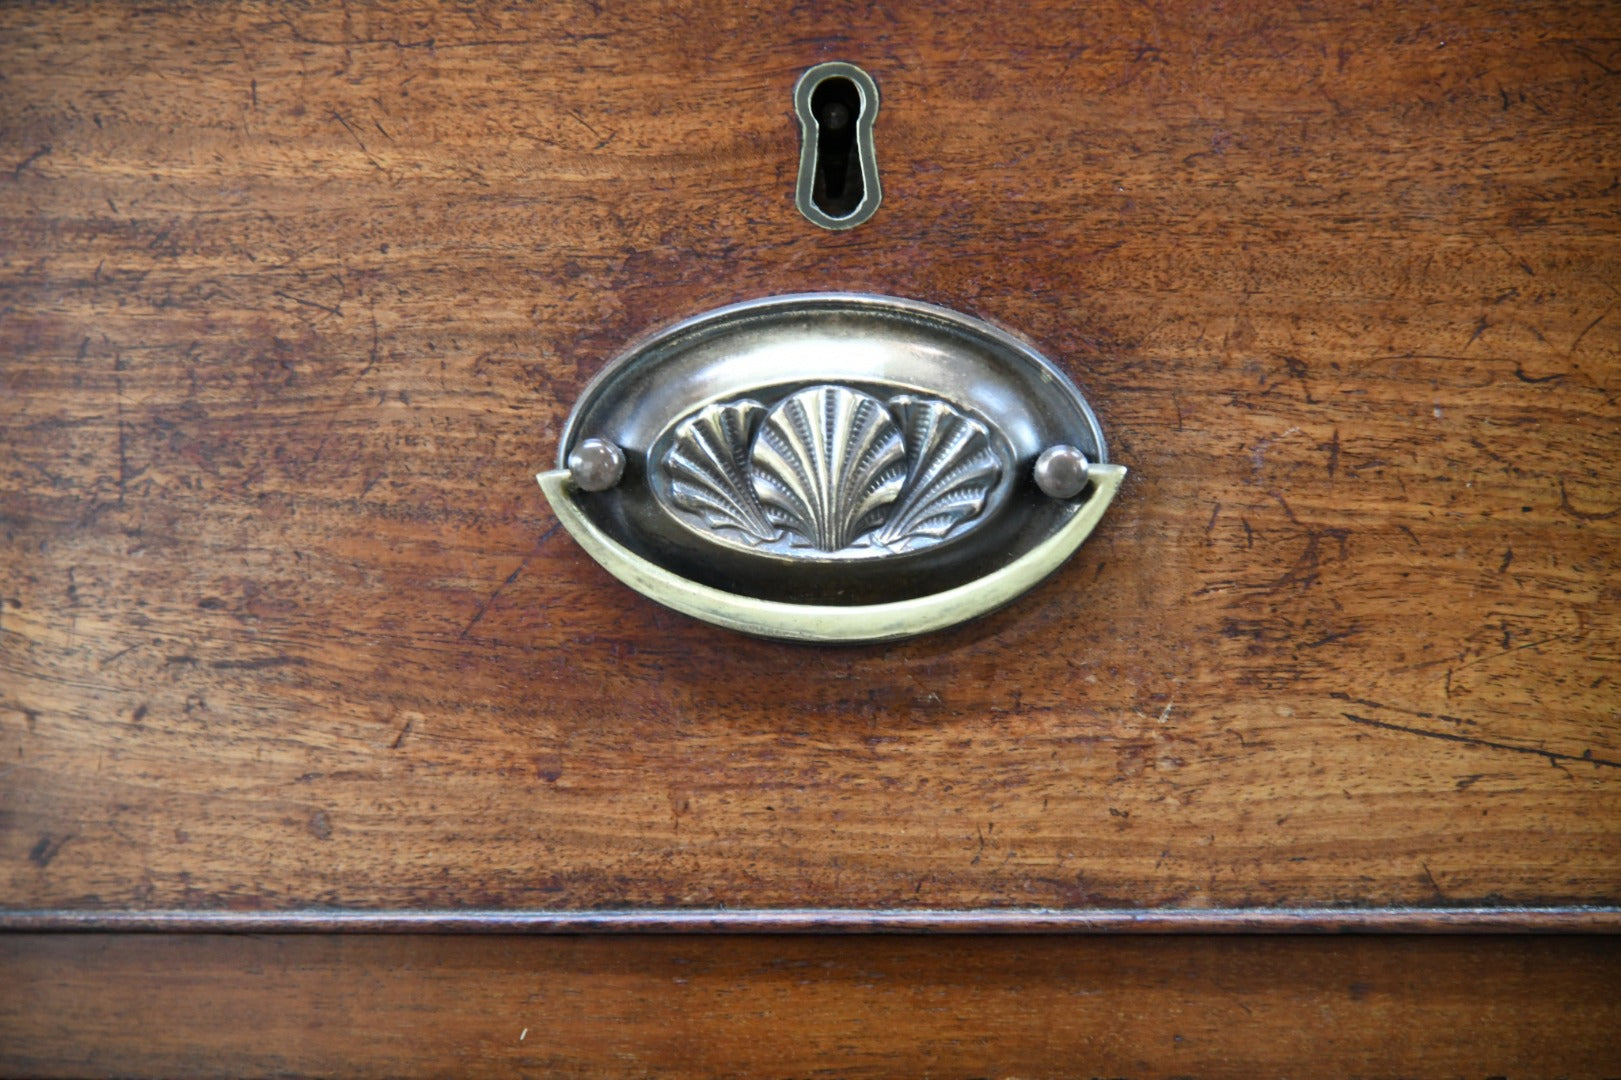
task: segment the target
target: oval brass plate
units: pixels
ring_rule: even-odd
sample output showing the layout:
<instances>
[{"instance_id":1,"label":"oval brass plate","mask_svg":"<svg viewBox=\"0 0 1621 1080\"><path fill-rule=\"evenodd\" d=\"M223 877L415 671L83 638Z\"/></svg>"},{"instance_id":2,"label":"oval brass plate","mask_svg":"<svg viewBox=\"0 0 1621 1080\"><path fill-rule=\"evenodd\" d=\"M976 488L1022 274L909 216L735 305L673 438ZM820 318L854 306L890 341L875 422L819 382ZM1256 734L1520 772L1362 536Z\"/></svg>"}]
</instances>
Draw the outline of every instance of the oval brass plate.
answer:
<instances>
[{"instance_id":1,"label":"oval brass plate","mask_svg":"<svg viewBox=\"0 0 1621 1080\"><path fill-rule=\"evenodd\" d=\"M702 619L748 633L804 641L877 641L943 628L1004 605L1057 568L1097 525L1126 470L1108 463L1103 436L1092 410L1072 383L1029 345L989 324L934 305L854 293L770 297L705 313L644 339L611 363L581 396L562 433L558 468L537 476L561 523L609 573L656 601ZM1033 477L1034 463L1053 446L1084 466L1084 488L1071 498L1049 496Z\"/></svg>"}]
</instances>

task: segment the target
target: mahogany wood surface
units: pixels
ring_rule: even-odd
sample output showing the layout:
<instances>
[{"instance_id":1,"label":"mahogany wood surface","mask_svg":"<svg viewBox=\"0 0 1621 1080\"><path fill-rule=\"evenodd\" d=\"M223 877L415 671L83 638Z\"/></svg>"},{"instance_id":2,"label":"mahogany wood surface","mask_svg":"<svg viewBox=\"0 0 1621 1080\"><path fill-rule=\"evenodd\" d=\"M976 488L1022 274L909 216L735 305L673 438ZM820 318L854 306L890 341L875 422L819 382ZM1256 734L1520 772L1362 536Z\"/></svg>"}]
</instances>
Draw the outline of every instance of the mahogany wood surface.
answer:
<instances>
[{"instance_id":1,"label":"mahogany wood surface","mask_svg":"<svg viewBox=\"0 0 1621 1080\"><path fill-rule=\"evenodd\" d=\"M0 940L0 1073L31 1076L418 1075L1108 1077L1201 1076L1614 1076L1621 1067L1621 938L963 938L821 938L309 936L110 935L18 935Z\"/></svg>"},{"instance_id":2,"label":"mahogany wood surface","mask_svg":"<svg viewBox=\"0 0 1621 1080\"><path fill-rule=\"evenodd\" d=\"M133 5L6 6L0 16L0 898L6 909L141 910L752 908L1017 909L1615 905L1621 868L1621 21L1613 4L645 4ZM782 291L873 290L943 303L1011 327L1051 354L1094 400L1129 481L1097 533L1057 576L1005 611L954 630L887 647L807 648L746 639L667 612L611 581L556 526L533 481L582 385L635 335L718 304ZM876 139L886 201L873 222L842 235L814 229L794 211L793 79L814 61L860 62L883 89ZM197 943L28 940L6 948L131 964ZM383 945L316 940L283 978ZM602 943L509 946L569 967ZM954 1008L915 986L897 1009ZM1172 1020L1146 1009L1132 1022L1170 1038ZM266 947L246 941L217 954L227 967ZM377 1003L399 1025L412 1004Z\"/></svg>"}]
</instances>

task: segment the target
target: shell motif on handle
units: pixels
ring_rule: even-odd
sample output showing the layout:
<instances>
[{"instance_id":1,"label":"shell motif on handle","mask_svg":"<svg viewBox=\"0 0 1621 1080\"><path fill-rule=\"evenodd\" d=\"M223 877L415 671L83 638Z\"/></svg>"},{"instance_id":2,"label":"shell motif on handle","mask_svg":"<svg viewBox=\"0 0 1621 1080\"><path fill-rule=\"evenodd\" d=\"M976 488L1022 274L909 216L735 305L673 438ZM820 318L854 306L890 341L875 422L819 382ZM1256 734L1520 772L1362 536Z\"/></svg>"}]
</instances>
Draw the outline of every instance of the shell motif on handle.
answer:
<instances>
[{"instance_id":1,"label":"shell motif on handle","mask_svg":"<svg viewBox=\"0 0 1621 1080\"><path fill-rule=\"evenodd\" d=\"M752 399L713 404L680 422L661 461L673 510L690 526L710 530L717 539L756 548L775 541L789 554L813 552L877 558L939 542L979 514L1005 470L983 424L937 399L902 394L886 402L857 389L822 384L792 393L768 409Z\"/></svg>"}]
</instances>

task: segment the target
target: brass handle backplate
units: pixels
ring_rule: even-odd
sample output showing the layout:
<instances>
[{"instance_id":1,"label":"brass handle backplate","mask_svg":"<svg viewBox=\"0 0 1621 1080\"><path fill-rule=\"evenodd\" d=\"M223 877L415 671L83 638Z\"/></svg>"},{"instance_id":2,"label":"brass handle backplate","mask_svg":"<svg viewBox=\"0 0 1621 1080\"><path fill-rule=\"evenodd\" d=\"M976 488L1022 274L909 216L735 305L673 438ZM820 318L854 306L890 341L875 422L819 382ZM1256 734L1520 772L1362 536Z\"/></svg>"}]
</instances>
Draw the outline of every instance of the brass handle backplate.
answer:
<instances>
[{"instance_id":1,"label":"brass handle backplate","mask_svg":"<svg viewBox=\"0 0 1621 1080\"><path fill-rule=\"evenodd\" d=\"M865 294L807 294L769 298L705 313L644 340L608 366L577 403L563 434L558 468L537 477L562 524L610 572L648 597L697 617L747 633L806 641L884 641L949 626L1005 604L1056 569L1094 528L1124 478L1125 468L1107 463L1103 436L1093 411L1070 380L1029 345L981 321L932 305Z\"/></svg>"}]
</instances>

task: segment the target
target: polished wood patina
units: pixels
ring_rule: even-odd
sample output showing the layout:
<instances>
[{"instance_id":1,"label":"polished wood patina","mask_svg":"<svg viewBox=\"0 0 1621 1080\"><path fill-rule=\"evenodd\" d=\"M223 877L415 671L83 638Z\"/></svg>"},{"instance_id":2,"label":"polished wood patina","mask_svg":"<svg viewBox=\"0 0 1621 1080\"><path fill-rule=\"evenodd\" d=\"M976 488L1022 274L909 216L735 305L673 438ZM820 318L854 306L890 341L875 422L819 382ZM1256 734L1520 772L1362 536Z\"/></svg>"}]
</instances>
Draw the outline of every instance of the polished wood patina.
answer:
<instances>
[{"instance_id":1,"label":"polished wood patina","mask_svg":"<svg viewBox=\"0 0 1621 1080\"><path fill-rule=\"evenodd\" d=\"M0 941L0 965L22 976L0 986L0 1072L34 1076L344 1075L780 1077L981 1076L1369 1076L1614 1075L1613 1033L1621 1022L1621 937L1475 940L1467 937L1061 938L921 938L535 938L343 935L276 936L38 935Z\"/></svg>"}]
</instances>

